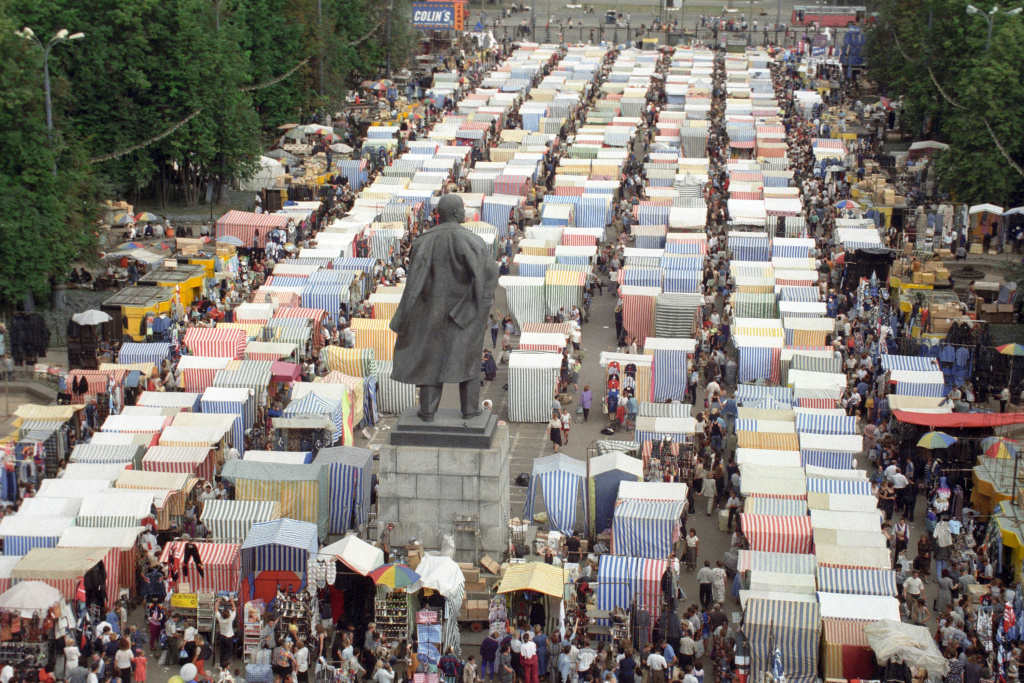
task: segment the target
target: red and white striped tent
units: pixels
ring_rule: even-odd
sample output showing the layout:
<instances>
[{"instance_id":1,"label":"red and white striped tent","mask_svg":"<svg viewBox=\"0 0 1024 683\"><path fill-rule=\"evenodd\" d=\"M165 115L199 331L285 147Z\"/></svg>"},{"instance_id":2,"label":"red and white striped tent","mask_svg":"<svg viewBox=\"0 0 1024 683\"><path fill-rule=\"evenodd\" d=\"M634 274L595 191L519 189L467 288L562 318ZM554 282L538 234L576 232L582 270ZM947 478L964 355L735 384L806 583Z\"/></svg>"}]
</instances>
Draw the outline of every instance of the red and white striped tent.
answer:
<instances>
[{"instance_id":1,"label":"red and white striped tent","mask_svg":"<svg viewBox=\"0 0 1024 683\"><path fill-rule=\"evenodd\" d=\"M220 357L182 356L179 361L178 365L181 387L187 392L203 392L213 385L215 373L219 370L223 370L234 358Z\"/></svg>"},{"instance_id":2,"label":"red and white striped tent","mask_svg":"<svg viewBox=\"0 0 1024 683\"><path fill-rule=\"evenodd\" d=\"M243 358L244 353L247 342L247 336L244 329L236 328L191 328L185 333L184 342L193 356L239 359Z\"/></svg>"},{"instance_id":3,"label":"red and white striped tent","mask_svg":"<svg viewBox=\"0 0 1024 683\"><path fill-rule=\"evenodd\" d=\"M237 590L240 576L240 544L197 542L195 544L203 564L204 576L200 576L192 568L187 579L182 575L180 581L188 581L191 592L232 592ZM173 557L181 557L184 550L185 543L177 541L165 545L160 557L161 563L166 563Z\"/></svg>"},{"instance_id":4,"label":"red and white striped tent","mask_svg":"<svg viewBox=\"0 0 1024 683\"><path fill-rule=\"evenodd\" d=\"M250 212L231 210L216 221L216 237L231 236L241 240L242 246L248 248L253 247L254 238L261 249L265 246L268 233L275 228L286 229L289 218L287 214L258 214Z\"/></svg>"},{"instance_id":5,"label":"red and white striped tent","mask_svg":"<svg viewBox=\"0 0 1024 683\"><path fill-rule=\"evenodd\" d=\"M143 531L143 527L89 527L75 526L66 530L58 542L58 548L108 550L103 558L106 571L106 589L108 605L113 605L117 600L120 589L127 588L131 594L135 594L136 582L136 568L138 557L138 535Z\"/></svg>"},{"instance_id":6,"label":"red and white striped tent","mask_svg":"<svg viewBox=\"0 0 1024 683\"><path fill-rule=\"evenodd\" d=\"M142 460L142 471L155 472L190 474L207 481L212 481L215 471L214 455L215 451L208 447L184 446L170 446L161 445L149 448Z\"/></svg>"},{"instance_id":7,"label":"red and white striped tent","mask_svg":"<svg viewBox=\"0 0 1024 683\"><path fill-rule=\"evenodd\" d=\"M810 516L798 517L741 514L741 525L750 544L750 550L783 553L807 554L813 552L813 531Z\"/></svg>"},{"instance_id":8,"label":"red and white striped tent","mask_svg":"<svg viewBox=\"0 0 1024 683\"><path fill-rule=\"evenodd\" d=\"M74 548L65 547L49 548L36 547L30 550L12 570L10 575L12 581L33 580L41 581L58 589L68 601L75 599L78 585L86 573L101 562L108 566L108 555L116 552L109 548L94 547ZM118 590L109 590L112 574L108 569L107 576L107 609L111 609L118 596Z\"/></svg>"}]
</instances>

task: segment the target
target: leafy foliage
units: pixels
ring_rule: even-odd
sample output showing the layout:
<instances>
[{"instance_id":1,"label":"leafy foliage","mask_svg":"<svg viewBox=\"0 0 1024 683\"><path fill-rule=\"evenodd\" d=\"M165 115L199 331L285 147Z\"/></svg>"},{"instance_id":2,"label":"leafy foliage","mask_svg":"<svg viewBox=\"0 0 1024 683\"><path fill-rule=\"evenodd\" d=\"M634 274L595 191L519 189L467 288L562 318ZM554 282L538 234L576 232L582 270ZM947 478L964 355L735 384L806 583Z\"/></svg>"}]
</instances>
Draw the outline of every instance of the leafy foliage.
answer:
<instances>
[{"instance_id":1,"label":"leafy foliage","mask_svg":"<svg viewBox=\"0 0 1024 683\"><path fill-rule=\"evenodd\" d=\"M0 130L6 152L0 156L0 233L6 238L1 249L19 251L0 262L0 297L13 302L28 290L44 295L52 278L61 278L77 258L90 251L99 198L154 198L160 206L175 200L196 206L207 189L218 189L256 169L260 155L283 123L307 120L315 112L337 111L351 83L376 76L384 66L387 47L384 17L391 6L392 67L398 69L408 56L411 39L405 0L386 5L365 0L89 0L0 0L0 88ZM55 127L53 142L46 134L42 86L42 55L37 46L14 36L14 31L28 25L43 39L63 28L86 34L84 40L54 46L49 59ZM89 161L125 150L134 150L92 165ZM292 71L288 77L268 87L259 87ZM55 160L60 171L55 178L51 172ZM140 144L171 131L152 144Z\"/></svg>"},{"instance_id":2,"label":"leafy foliage","mask_svg":"<svg viewBox=\"0 0 1024 683\"><path fill-rule=\"evenodd\" d=\"M995 139L1018 165L1024 165L1024 120L1018 115L1024 105L1024 17L995 13L991 46L986 52L988 25L983 18L966 14L967 0L882 0L878 5L880 15L878 25L869 33L868 50L871 75L890 96L903 98L903 125L925 136L951 144L950 149L935 160L941 186L957 200L972 203L990 202L1007 206L1018 205L1024 197L1024 178L998 149ZM982 9L991 9L991 5L975 3Z\"/></svg>"}]
</instances>

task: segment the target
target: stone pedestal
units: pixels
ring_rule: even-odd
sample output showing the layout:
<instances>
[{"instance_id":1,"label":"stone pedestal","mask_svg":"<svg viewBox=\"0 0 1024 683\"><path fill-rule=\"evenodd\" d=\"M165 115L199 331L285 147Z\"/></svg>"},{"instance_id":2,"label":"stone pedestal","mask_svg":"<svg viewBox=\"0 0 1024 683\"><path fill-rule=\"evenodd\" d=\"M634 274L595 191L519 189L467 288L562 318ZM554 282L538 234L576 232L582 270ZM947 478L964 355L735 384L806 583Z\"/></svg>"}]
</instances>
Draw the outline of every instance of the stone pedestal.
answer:
<instances>
[{"instance_id":1,"label":"stone pedestal","mask_svg":"<svg viewBox=\"0 0 1024 683\"><path fill-rule=\"evenodd\" d=\"M414 538L423 543L425 550L439 551L443 534L454 534L457 549L456 561L474 562L474 540L469 532L454 532L454 516L459 515L478 515L477 555L489 554L497 560L504 555L507 547L510 491L509 472L510 452L508 426L496 427L490 448L472 448L445 446L384 445L380 448L378 502L378 526L382 527L392 521L396 526L391 535L392 544L398 548Z\"/></svg>"}]
</instances>

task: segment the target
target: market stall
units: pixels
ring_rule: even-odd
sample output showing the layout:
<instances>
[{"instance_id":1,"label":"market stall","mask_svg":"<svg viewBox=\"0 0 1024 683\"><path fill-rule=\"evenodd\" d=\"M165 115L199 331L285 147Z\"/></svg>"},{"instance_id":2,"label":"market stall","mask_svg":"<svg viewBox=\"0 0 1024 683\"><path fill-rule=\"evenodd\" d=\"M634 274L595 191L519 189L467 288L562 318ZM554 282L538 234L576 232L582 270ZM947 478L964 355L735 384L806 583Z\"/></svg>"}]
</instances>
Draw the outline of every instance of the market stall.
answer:
<instances>
[{"instance_id":1,"label":"market stall","mask_svg":"<svg viewBox=\"0 0 1024 683\"><path fill-rule=\"evenodd\" d=\"M254 524L281 519L281 504L276 501L211 500L205 502L200 518L209 530L212 538L220 543L243 543L250 529Z\"/></svg>"},{"instance_id":2,"label":"market stall","mask_svg":"<svg viewBox=\"0 0 1024 683\"><path fill-rule=\"evenodd\" d=\"M588 464L589 470L588 482L589 490L589 509L591 528L599 534L612 527L612 519L621 482L643 482L643 461L620 452L612 452L590 459Z\"/></svg>"},{"instance_id":3,"label":"market stall","mask_svg":"<svg viewBox=\"0 0 1024 683\"><path fill-rule=\"evenodd\" d=\"M372 490L373 452L368 449L346 446L321 449L316 456L315 464L323 466L328 470L328 476L330 496L330 510L329 533L334 534L344 533L351 528L363 527L369 520Z\"/></svg>"},{"instance_id":4,"label":"market stall","mask_svg":"<svg viewBox=\"0 0 1024 683\"><path fill-rule=\"evenodd\" d=\"M564 454L556 454L534 459L533 469L526 495L524 518L533 521L536 494L539 486L543 496L546 512L546 521L550 529L570 534L575 530L578 501L580 495L586 496L586 468L585 464Z\"/></svg>"},{"instance_id":5,"label":"market stall","mask_svg":"<svg viewBox=\"0 0 1024 683\"><path fill-rule=\"evenodd\" d=\"M680 538L680 522L685 504L681 501L655 501L635 499L627 499L616 502L612 524L611 553L633 557L662 558L671 555L676 543Z\"/></svg>"},{"instance_id":6,"label":"market stall","mask_svg":"<svg viewBox=\"0 0 1024 683\"><path fill-rule=\"evenodd\" d=\"M307 562L310 556L318 553L318 535L316 525L291 519L282 519L256 523L251 526L241 547L240 569L243 582L241 594L251 598L260 598L268 603L276 597L278 586L291 584L296 590L306 585Z\"/></svg>"},{"instance_id":7,"label":"market stall","mask_svg":"<svg viewBox=\"0 0 1024 683\"><path fill-rule=\"evenodd\" d=\"M564 569L541 562L530 562L526 563L510 565L502 577L496 591L499 596L504 596L506 603L506 613L513 624L525 619L531 623L537 623L536 617L543 613L542 631L546 633L559 631L562 627L562 602L565 596L569 579L568 573Z\"/></svg>"},{"instance_id":8,"label":"market stall","mask_svg":"<svg viewBox=\"0 0 1024 683\"><path fill-rule=\"evenodd\" d=\"M320 537L326 537L329 515L329 472L320 465L284 465L273 463L250 462L245 460L233 460L225 463L220 476L234 484L237 501L252 501L279 502L281 516L292 521L311 523L318 529Z\"/></svg>"}]
</instances>

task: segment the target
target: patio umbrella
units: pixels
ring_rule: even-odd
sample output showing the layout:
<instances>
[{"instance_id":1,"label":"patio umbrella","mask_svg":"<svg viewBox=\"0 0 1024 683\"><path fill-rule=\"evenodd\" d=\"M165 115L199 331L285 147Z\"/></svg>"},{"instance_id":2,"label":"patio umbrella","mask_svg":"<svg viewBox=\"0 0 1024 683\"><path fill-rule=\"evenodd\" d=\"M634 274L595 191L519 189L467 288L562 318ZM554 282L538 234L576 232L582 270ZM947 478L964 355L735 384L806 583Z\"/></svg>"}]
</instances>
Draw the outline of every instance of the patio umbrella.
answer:
<instances>
[{"instance_id":1,"label":"patio umbrella","mask_svg":"<svg viewBox=\"0 0 1024 683\"><path fill-rule=\"evenodd\" d=\"M376 584L380 584L388 586L392 588L404 588L410 586L419 581L420 576L408 566L403 564L386 564L372 571L368 576L373 579Z\"/></svg>"},{"instance_id":2,"label":"patio umbrella","mask_svg":"<svg viewBox=\"0 0 1024 683\"><path fill-rule=\"evenodd\" d=\"M60 591L41 581L24 581L11 588L0 596L0 607L7 611L18 611L28 616L35 612L44 612L54 605L61 601L62 597Z\"/></svg>"},{"instance_id":3,"label":"patio umbrella","mask_svg":"<svg viewBox=\"0 0 1024 683\"><path fill-rule=\"evenodd\" d=\"M844 209L860 210L861 207L855 202L851 200L845 200L836 204L836 208L840 209Z\"/></svg>"},{"instance_id":4,"label":"patio umbrella","mask_svg":"<svg viewBox=\"0 0 1024 683\"><path fill-rule=\"evenodd\" d=\"M72 316L72 321L83 326L88 326L106 323L113 319L111 316L105 312L94 309L91 309Z\"/></svg>"},{"instance_id":5,"label":"patio umbrella","mask_svg":"<svg viewBox=\"0 0 1024 683\"><path fill-rule=\"evenodd\" d=\"M153 213L144 211L136 214L135 219L136 222L158 222L163 220L161 217Z\"/></svg>"},{"instance_id":6,"label":"patio umbrella","mask_svg":"<svg viewBox=\"0 0 1024 683\"><path fill-rule=\"evenodd\" d=\"M1024 345L1013 343L1002 345L997 347L998 352L1001 354L1011 356L1024 356Z\"/></svg>"},{"instance_id":7,"label":"patio umbrella","mask_svg":"<svg viewBox=\"0 0 1024 683\"><path fill-rule=\"evenodd\" d=\"M135 222L135 219L132 215L125 212L121 212L114 215L110 222L114 225L127 225Z\"/></svg>"},{"instance_id":8,"label":"patio umbrella","mask_svg":"<svg viewBox=\"0 0 1024 683\"><path fill-rule=\"evenodd\" d=\"M956 438L944 433L940 431L928 432L918 441L917 446L929 449L934 449L947 448L958 440Z\"/></svg>"},{"instance_id":9,"label":"patio umbrella","mask_svg":"<svg viewBox=\"0 0 1024 683\"><path fill-rule=\"evenodd\" d=\"M992 436L986 438L981 441L983 452L986 456L994 458L1007 459L1016 457L1020 450L1018 442L1009 438Z\"/></svg>"},{"instance_id":10,"label":"patio umbrella","mask_svg":"<svg viewBox=\"0 0 1024 683\"><path fill-rule=\"evenodd\" d=\"M278 130L289 130L299 126L301 124L292 123L288 123L277 127Z\"/></svg>"},{"instance_id":11,"label":"patio umbrella","mask_svg":"<svg viewBox=\"0 0 1024 683\"><path fill-rule=\"evenodd\" d=\"M342 143L336 143L331 145L332 151L340 153L350 153L354 150L352 147Z\"/></svg>"},{"instance_id":12,"label":"patio umbrella","mask_svg":"<svg viewBox=\"0 0 1024 683\"><path fill-rule=\"evenodd\" d=\"M395 87L393 81L386 79L381 79L374 82L369 87L374 90L384 90Z\"/></svg>"},{"instance_id":13,"label":"patio umbrella","mask_svg":"<svg viewBox=\"0 0 1024 683\"><path fill-rule=\"evenodd\" d=\"M130 250L134 249L143 248L144 246L143 244L138 242L133 241L121 244L118 248L120 250Z\"/></svg>"},{"instance_id":14,"label":"patio umbrella","mask_svg":"<svg viewBox=\"0 0 1024 683\"><path fill-rule=\"evenodd\" d=\"M322 139L326 142L335 142L343 139L335 133L331 132L330 133L326 133L322 135Z\"/></svg>"},{"instance_id":15,"label":"patio umbrella","mask_svg":"<svg viewBox=\"0 0 1024 683\"><path fill-rule=\"evenodd\" d=\"M306 133L302 127L296 127L286 132L284 137L288 139L300 140L304 137Z\"/></svg>"},{"instance_id":16,"label":"patio umbrella","mask_svg":"<svg viewBox=\"0 0 1024 683\"><path fill-rule=\"evenodd\" d=\"M217 238L217 242L220 243L230 244L236 247L240 247L245 246L240 238L230 235L223 235Z\"/></svg>"}]
</instances>

